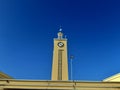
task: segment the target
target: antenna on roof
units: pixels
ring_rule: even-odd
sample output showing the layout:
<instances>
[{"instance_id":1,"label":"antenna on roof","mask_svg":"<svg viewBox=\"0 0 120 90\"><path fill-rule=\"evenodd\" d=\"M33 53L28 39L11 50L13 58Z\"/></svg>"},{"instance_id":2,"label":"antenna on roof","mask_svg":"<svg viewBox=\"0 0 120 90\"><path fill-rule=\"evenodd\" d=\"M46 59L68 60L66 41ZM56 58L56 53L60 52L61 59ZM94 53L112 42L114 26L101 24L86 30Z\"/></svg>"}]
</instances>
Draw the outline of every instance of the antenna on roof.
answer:
<instances>
[{"instance_id":1,"label":"antenna on roof","mask_svg":"<svg viewBox=\"0 0 120 90\"><path fill-rule=\"evenodd\" d=\"M61 33L62 29L62 28L61 25L59 30Z\"/></svg>"}]
</instances>

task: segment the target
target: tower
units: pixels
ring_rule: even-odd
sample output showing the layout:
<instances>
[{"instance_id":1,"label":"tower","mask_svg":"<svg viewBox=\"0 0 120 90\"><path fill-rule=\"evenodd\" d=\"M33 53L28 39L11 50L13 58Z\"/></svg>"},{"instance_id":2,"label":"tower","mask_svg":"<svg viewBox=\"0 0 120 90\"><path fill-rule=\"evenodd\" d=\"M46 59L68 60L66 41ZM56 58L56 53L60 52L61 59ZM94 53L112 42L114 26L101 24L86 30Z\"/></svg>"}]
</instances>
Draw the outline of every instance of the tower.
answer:
<instances>
[{"instance_id":1,"label":"tower","mask_svg":"<svg viewBox=\"0 0 120 90\"><path fill-rule=\"evenodd\" d=\"M52 71L52 80L68 80L68 65L67 50L67 40L68 39L64 38L63 37L62 29L60 29L58 33L58 38L54 38L54 45L53 56Z\"/></svg>"}]
</instances>

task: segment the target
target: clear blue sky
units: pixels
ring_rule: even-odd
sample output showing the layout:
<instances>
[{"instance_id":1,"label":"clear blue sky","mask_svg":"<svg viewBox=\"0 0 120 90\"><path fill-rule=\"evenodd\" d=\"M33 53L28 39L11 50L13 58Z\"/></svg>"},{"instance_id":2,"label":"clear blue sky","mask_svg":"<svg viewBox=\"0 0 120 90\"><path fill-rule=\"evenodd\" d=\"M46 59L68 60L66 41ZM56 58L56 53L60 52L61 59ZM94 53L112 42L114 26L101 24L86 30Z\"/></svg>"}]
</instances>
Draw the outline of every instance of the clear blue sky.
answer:
<instances>
[{"instance_id":1,"label":"clear blue sky","mask_svg":"<svg viewBox=\"0 0 120 90\"><path fill-rule=\"evenodd\" d=\"M63 29L63 33L67 35L68 41L68 58L71 54L75 56L73 63L73 80L94 80L99 81L116 73L120 72L120 4L120 0L0 0L0 70L4 72L17 79L33 79L46 80L50 80L51 76L52 55L53 53L53 38L57 37L57 33L61 25ZM71 60L68 60L69 65Z\"/></svg>"}]
</instances>

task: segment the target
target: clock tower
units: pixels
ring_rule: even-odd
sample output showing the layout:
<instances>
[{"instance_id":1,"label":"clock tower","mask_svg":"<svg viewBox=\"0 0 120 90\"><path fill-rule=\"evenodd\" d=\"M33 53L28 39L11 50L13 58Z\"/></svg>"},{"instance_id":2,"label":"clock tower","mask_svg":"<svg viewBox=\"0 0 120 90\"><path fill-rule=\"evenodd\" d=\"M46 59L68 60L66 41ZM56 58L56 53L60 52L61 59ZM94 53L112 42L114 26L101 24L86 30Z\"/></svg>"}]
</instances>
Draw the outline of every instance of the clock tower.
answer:
<instances>
[{"instance_id":1,"label":"clock tower","mask_svg":"<svg viewBox=\"0 0 120 90\"><path fill-rule=\"evenodd\" d=\"M54 38L54 45L53 56L52 71L52 75L51 79L54 80L68 80L68 65L67 50L67 40L68 39L64 38L63 37L62 29L60 29L58 33L58 38Z\"/></svg>"}]
</instances>

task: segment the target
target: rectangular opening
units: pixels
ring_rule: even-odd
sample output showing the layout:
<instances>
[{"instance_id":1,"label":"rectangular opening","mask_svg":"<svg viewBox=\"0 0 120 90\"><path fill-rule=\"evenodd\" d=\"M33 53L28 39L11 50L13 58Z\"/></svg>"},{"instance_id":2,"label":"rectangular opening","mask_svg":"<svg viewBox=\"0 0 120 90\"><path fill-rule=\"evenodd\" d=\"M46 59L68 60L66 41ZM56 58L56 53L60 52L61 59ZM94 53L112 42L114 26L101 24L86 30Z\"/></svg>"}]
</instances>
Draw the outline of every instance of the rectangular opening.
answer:
<instances>
[{"instance_id":1,"label":"rectangular opening","mask_svg":"<svg viewBox=\"0 0 120 90\"><path fill-rule=\"evenodd\" d=\"M62 80L62 50L59 50L58 53L58 80Z\"/></svg>"}]
</instances>

